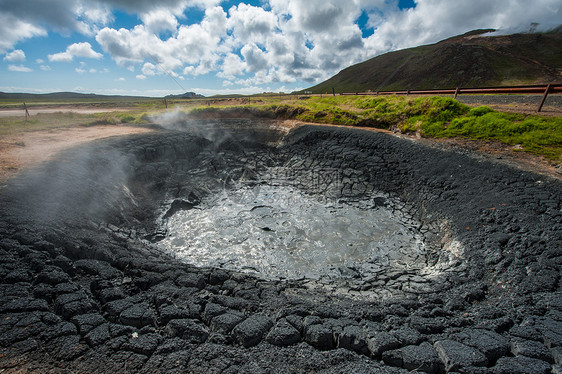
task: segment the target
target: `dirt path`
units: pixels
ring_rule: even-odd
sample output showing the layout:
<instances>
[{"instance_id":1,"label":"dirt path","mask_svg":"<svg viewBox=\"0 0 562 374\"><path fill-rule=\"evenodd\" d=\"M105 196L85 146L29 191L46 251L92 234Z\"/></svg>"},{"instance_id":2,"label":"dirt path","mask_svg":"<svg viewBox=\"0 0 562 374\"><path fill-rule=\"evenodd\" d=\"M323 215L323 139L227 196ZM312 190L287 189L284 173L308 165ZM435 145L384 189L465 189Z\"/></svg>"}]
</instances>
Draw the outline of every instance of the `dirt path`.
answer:
<instances>
[{"instance_id":1,"label":"dirt path","mask_svg":"<svg viewBox=\"0 0 562 374\"><path fill-rule=\"evenodd\" d=\"M10 178L14 176L20 171L25 168L33 166L50 159L58 153L66 149L98 139L148 132L152 130L146 128L126 126L94 126L92 127L74 127L23 133L0 137L0 185L2 185Z\"/></svg>"},{"instance_id":2,"label":"dirt path","mask_svg":"<svg viewBox=\"0 0 562 374\"><path fill-rule=\"evenodd\" d=\"M82 108L59 106L61 107L47 107L29 108L28 111L29 115L32 116L39 114L52 113L71 113L84 114L105 113L117 111L122 112L131 110L131 108L95 108ZM24 117L25 113L23 109L0 109L0 117Z\"/></svg>"}]
</instances>

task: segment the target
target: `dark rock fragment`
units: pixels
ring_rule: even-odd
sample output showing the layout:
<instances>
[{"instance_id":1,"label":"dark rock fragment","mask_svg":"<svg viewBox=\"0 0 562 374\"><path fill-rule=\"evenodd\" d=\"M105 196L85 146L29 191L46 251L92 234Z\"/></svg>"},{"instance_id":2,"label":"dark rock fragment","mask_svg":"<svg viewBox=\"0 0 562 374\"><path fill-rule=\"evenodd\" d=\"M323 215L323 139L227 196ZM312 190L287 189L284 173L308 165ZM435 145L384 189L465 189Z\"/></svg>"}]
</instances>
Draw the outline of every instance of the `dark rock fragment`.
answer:
<instances>
[{"instance_id":1,"label":"dark rock fragment","mask_svg":"<svg viewBox=\"0 0 562 374\"><path fill-rule=\"evenodd\" d=\"M109 324L104 323L94 328L87 333L84 338L91 347L95 347L106 342L111 338L111 334L109 328Z\"/></svg>"},{"instance_id":2,"label":"dark rock fragment","mask_svg":"<svg viewBox=\"0 0 562 374\"><path fill-rule=\"evenodd\" d=\"M57 296L55 303L55 310L58 314L62 315L63 318L68 319L76 315L82 314L86 314L94 311L94 308L85 292L81 291L76 292L64 294Z\"/></svg>"},{"instance_id":3,"label":"dark rock fragment","mask_svg":"<svg viewBox=\"0 0 562 374\"><path fill-rule=\"evenodd\" d=\"M484 354L491 364L501 357L507 355L510 350L510 341L501 335L489 330L479 329L466 329L454 336L455 339L471 347L473 347Z\"/></svg>"},{"instance_id":4,"label":"dark rock fragment","mask_svg":"<svg viewBox=\"0 0 562 374\"><path fill-rule=\"evenodd\" d=\"M333 349L335 346L333 339L333 334L331 326L324 324L313 324L305 327L304 340L309 344L318 349L323 350Z\"/></svg>"},{"instance_id":5,"label":"dark rock fragment","mask_svg":"<svg viewBox=\"0 0 562 374\"><path fill-rule=\"evenodd\" d=\"M252 315L234 327L232 334L235 341L247 348L257 345L261 341L263 337L269 330L273 324L271 320L268 317L260 315Z\"/></svg>"},{"instance_id":6,"label":"dark rock fragment","mask_svg":"<svg viewBox=\"0 0 562 374\"><path fill-rule=\"evenodd\" d=\"M443 362L447 371L456 371L461 368L487 366L488 361L485 355L479 351L473 348L452 340L442 340L435 343L434 347L437 353Z\"/></svg>"},{"instance_id":7,"label":"dark rock fragment","mask_svg":"<svg viewBox=\"0 0 562 374\"><path fill-rule=\"evenodd\" d=\"M189 342L199 344L204 343L207 339L209 335L208 329L202 325L196 323L195 321L187 319L180 319L176 320L171 320L167 325L165 330L167 335L171 337L179 337L188 341Z\"/></svg>"},{"instance_id":8,"label":"dark rock fragment","mask_svg":"<svg viewBox=\"0 0 562 374\"><path fill-rule=\"evenodd\" d=\"M515 357L504 357L500 358L494 367L492 372L495 374L547 374L551 373L551 366L549 363L536 359L523 356L519 356Z\"/></svg>"},{"instance_id":9,"label":"dark rock fragment","mask_svg":"<svg viewBox=\"0 0 562 374\"><path fill-rule=\"evenodd\" d=\"M411 345L419 345L424 339L423 335L418 332L418 331L408 327L403 327L398 329L391 331L391 334L395 336L398 340L402 346Z\"/></svg>"},{"instance_id":10,"label":"dark rock fragment","mask_svg":"<svg viewBox=\"0 0 562 374\"><path fill-rule=\"evenodd\" d=\"M541 343L536 341L517 339L517 338L512 340L511 345L511 351L514 355L518 356L520 355L545 361L550 363L554 363L554 360L549 350Z\"/></svg>"},{"instance_id":11,"label":"dark rock fragment","mask_svg":"<svg viewBox=\"0 0 562 374\"><path fill-rule=\"evenodd\" d=\"M46 266L37 276L35 280L36 283L45 283L49 284L54 285L61 283L65 283L71 281L70 276L59 268L55 266Z\"/></svg>"},{"instance_id":12,"label":"dark rock fragment","mask_svg":"<svg viewBox=\"0 0 562 374\"><path fill-rule=\"evenodd\" d=\"M0 313L18 313L22 312L43 311L48 311L49 307L46 301L42 299L38 299L26 297L21 298L17 298L2 304L0 304Z\"/></svg>"},{"instance_id":13,"label":"dark rock fragment","mask_svg":"<svg viewBox=\"0 0 562 374\"><path fill-rule=\"evenodd\" d=\"M336 345L338 348L342 348L366 354L370 352L369 351L367 341L365 334L362 328L358 326L353 325L349 325L344 327L342 331L337 335L336 340Z\"/></svg>"},{"instance_id":14,"label":"dark rock fragment","mask_svg":"<svg viewBox=\"0 0 562 374\"><path fill-rule=\"evenodd\" d=\"M285 320L279 320L271 330L266 337L266 341L271 344L279 346L288 346L297 343L301 341L301 336L299 332L293 325L289 323Z\"/></svg>"},{"instance_id":15,"label":"dark rock fragment","mask_svg":"<svg viewBox=\"0 0 562 374\"><path fill-rule=\"evenodd\" d=\"M140 328L147 326L155 326L156 322L155 314L150 308L148 303L142 303L136 304L129 308L122 311L119 317L119 321L124 324L135 327Z\"/></svg>"},{"instance_id":16,"label":"dark rock fragment","mask_svg":"<svg viewBox=\"0 0 562 374\"><path fill-rule=\"evenodd\" d=\"M74 265L76 269L86 274L93 275L97 275L104 279L112 279L118 276L120 272L114 268L108 263L104 261L88 259L74 261Z\"/></svg>"},{"instance_id":17,"label":"dark rock fragment","mask_svg":"<svg viewBox=\"0 0 562 374\"><path fill-rule=\"evenodd\" d=\"M205 280L204 276L199 274L193 273L185 273L185 274L178 277L175 281L176 284L181 287L192 287L200 289L204 288L206 283Z\"/></svg>"},{"instance_id":18,"label":"dark rock fragment","mask_svg":"<svg viewBox=\"0 0 562 374\"><path fill-rule=\"evenodd\" d=\"M56 338L50 341L46 348L55 360L64 361L69 361L73 360L87 352L89 348L87 344L82 343L79 335L72 335L68 336L64 336Z\"/></svg>"},{"instance_id":19,"label":"dark rock fragment","mask_svg":"<svg viewBox=\"0 0 562 374\"><path fill-rule=\"evenodd\" d=\"M193 313L191 310L187 309L179 308L174 305L168 305L160 309L160 320L163 325L167 324L170 320L177 319L193 319L199 317L197 313Z\"/></svg>"},{"instance_id":20,"label":"dark rock fragment","mask_svg":"<svg viewBox=\"0 0 562 374\"><path fill-rule=\"evenodd\" d=\"M202 314L203 321L205 321L208 325L214 317L227 312L228 308L222 306L217 304L211 303L207 303L204 310Z\"/></svg>"},{"instance_id":21,"label":"dark rock fragment","mask_svg":"<svg viewBox=\"0 0 562 374\"><path fill-rule=\"evenodd\" d=\"M414 345L404 347L399 349L387 351L383 353L382 358L386 364L393 366L401 367L408 370L413 370L422 371L428 373L440 373L443 369L443 364L431 344L424 342L418 346Z\"/></svg>"},{"instance_id":22,"label":"dark rock fragment","mask_svg":"<svg viewBox=\"0 0 562 374\"><path fill-rule=\"evenodd\" d=\"M382 331L377 333L372 337L367 340L368 347L369 351L373 357L379 358L385 351L392 350L400 347L400 343L398 339L393 335L385 331Z\"/></svg>"},{"instance_id":23,"label":"dark rock fragment","mask_svg":"<svg viewBox=\"0 0 562 374\"><path fill-rule=\"evenodd\" d=\"M237 312L231 311L217 316L212 319L210 325L211 330L218 333L226 335L226 334L230 333L235 326L244 320L244 315Z\"/></svg>"},{"instance_id":24,"label":"dark rock fragment","mask_svg":"<svg viewBox=\"0 0 562 374\"><path fill-rule=\"evenodd\" d=\"M158 334L154 333L149 333L140 335L135 334L129 337L128 341L127 341L121 346L121 350L122 349L144 355L149 356L155 351L158 345L162 340L162 336Z\"/></svg>"},{"instance_id":25,"label":"dark rock fragment","mask_svg":"<svg viewBox=\"0 0 562 374\"><path fill-rule=\"evenodd\" d=\"M410 322L410 326L414 329L418 331L423 334L435 334L443 332L446 327L446 321L441 317L432 318L428 318L417 316L412 316Z\"/></svg>"}]
</instances>

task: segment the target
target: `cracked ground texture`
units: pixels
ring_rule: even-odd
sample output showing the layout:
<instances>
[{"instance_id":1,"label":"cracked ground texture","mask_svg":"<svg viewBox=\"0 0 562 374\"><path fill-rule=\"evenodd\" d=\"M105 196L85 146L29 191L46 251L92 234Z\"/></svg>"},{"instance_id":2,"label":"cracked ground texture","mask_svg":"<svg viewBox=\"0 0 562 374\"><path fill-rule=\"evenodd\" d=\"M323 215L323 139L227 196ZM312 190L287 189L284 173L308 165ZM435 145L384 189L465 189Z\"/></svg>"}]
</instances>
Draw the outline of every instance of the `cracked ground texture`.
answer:
<instances>
[{"instance_id":1,"label":"cracked ground texture","mask_svg":"<svg viewBox=\"0 0 562 374\"><path fill-rule=\"evenodd\" d=\"M562 299L560 291L560 266L562 258L561 182L452 150L435 149L386 134L353 129L310 126L296 128L286 135L244 119L222 126L211 137L184 131L163 131L100 141L70 150L11 181L0 193L0 369L7 372L180 373L405 373L414 371L433 373L554 373L562 371ZM193 202L229 187L226 175L259 184L273 167L291 170L291 186L312 196L351 201L374 192L383 193L393 208L417 221L427 247L423 266L399 270L383 268L367 277L343 271L341 276L323 279L265 280L242 272L193 266L178 261L158 247L158 240L167 234L160 223L167 212L191 209ZM338 181L310 177L317 170L339 170ZM379 198L373 205L386 203Z\"/></svg>"}]
</instances>

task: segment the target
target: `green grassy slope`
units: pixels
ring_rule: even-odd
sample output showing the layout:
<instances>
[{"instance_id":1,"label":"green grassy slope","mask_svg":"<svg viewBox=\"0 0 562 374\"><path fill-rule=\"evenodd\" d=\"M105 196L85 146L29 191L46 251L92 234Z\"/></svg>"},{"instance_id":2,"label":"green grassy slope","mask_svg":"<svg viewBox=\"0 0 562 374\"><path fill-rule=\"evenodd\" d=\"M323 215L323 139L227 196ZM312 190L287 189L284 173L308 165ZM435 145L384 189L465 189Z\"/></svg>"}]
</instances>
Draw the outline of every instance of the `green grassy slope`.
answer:
<instances>
[{"instance_id":1,"label":"green grassy slope","mask_svg":"<svg viewBox=\"0 0 562 374\"><path fill-rule=\"evenodd\" d=\"M338 92L348 92L443 88L492 86L548 83L562 80L562 28L548 33L518 34L499 36L478 35L488 30L481 30L445 40L435 44L391 52L347 68L328 80L308 89L314 93L331 93L333 88Z\"/></svg>"}]
</instances>

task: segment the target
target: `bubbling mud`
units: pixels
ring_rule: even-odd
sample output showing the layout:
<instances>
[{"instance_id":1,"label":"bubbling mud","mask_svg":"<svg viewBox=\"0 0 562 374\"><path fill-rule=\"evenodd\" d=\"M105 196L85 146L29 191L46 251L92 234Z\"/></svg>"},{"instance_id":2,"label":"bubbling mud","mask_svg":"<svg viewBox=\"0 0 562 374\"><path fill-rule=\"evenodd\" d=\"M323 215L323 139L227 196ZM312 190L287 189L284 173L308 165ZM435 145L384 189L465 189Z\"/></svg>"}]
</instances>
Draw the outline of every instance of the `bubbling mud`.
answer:
<instances>
[{"instance_id":1,"label":"bubbling mud","mask_svg":"<svg viewBox=\"0 0 562 374\"><path fill-rule=\"evenodd\" d=\"M407 219L397 210L392 209L392 201L381 195L366 197L358 201L322 201L290 186L258 185L226 190L204 199L194 208L177 212L169 218L166 226L167 236L158 244L164 249L183 261L199 266L209 266L253 273L263 278L276 279L363 277L382 271L418 267L425 262L425 246L423 237L417 230L418 223Z\"/></svg>"}]
</instances>

